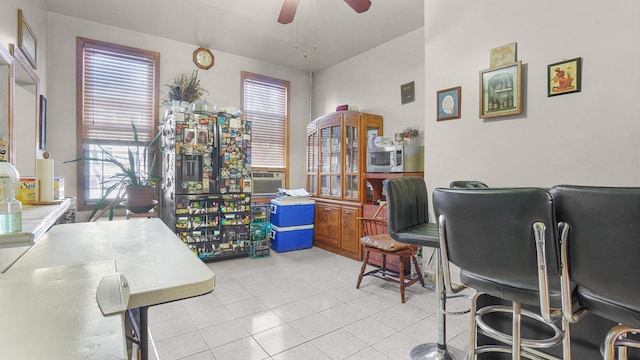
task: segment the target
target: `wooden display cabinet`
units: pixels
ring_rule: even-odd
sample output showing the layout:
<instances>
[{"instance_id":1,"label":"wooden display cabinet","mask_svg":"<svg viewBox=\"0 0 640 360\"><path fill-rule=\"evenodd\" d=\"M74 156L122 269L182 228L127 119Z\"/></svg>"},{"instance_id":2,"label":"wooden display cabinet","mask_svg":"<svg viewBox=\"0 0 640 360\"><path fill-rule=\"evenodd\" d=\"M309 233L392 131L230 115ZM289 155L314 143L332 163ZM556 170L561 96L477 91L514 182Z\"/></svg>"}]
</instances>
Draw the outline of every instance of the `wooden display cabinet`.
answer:
<instances>
[{"instance_id":1,"label":"wooden display cabinet","mask_svg":"<svg viewBox=\"0 0 640 360\"><path fill-rule=\"evenodd\" d=\"M358 219L362 213L362 205L367 202L366 195L366 181L363 176L366 165L365 155L368 139L373 135L382 136L382 116L350 111L340 111L321 116L307 126L307 190L316 201L314 245L333 252L358 260L362 260L362 252L359 240L360 234Z\"/></svg>"}]
</instances>

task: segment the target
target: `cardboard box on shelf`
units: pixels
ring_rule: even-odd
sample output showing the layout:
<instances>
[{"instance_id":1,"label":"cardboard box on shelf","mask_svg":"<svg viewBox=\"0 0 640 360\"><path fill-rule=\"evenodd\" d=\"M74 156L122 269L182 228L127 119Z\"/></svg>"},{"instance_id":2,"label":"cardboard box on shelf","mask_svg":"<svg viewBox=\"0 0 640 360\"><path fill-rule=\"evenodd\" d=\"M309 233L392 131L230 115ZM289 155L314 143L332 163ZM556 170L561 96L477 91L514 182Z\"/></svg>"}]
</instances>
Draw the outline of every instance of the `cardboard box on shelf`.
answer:
<instances>
[{"instance_id":1,"label":"cardboard box on shelf","mask_svg":"<svg viewBox=\"0 0 640 360\"><path fill-rule=\"evenodd\" d=\"M20 201L24 204L30 204L36 202L36 177L20 177L20 182L18 192L16 195L16 199ZM59 200L64 199L64 177L54 177L54 200Z\"/></svg>"}]
</instances>

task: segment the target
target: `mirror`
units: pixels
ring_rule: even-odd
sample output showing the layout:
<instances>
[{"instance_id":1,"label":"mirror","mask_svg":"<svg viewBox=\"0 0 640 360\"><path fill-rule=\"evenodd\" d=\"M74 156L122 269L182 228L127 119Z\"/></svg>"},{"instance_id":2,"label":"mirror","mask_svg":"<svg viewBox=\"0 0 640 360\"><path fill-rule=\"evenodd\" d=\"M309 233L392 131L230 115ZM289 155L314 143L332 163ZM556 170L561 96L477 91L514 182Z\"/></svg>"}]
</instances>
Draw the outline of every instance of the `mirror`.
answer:
<instances>
[{"instance_id":1,"label":"mirror","mask_svg":"<svg viewBox=\"0 0 640 360\"><path fill-rule=\"evenodd\" d=\"M13 124L13 139L11 140L15 146L13 153L15 155L13 163L18 170L21 176L35 176L35 161L37 153L38 141L38 126L39 92L39 78L22 53L11 43L10 49L14 59L14 88L13 107L14 111Z\"/></svg>"},{"instance_id":2,"label":"mirror","mask_svg":"<svg viewBox=\"0 0 640 360\"><path fill-rule=\"evenodd\" d=\"M11 96L13 87L13 60L8 50L0 44L0 160L5 160L13 163L14 158L12 154L14 147L10 142L13 138L12 134L13 120L13 116Z\"/></svg>"}]
</instances>

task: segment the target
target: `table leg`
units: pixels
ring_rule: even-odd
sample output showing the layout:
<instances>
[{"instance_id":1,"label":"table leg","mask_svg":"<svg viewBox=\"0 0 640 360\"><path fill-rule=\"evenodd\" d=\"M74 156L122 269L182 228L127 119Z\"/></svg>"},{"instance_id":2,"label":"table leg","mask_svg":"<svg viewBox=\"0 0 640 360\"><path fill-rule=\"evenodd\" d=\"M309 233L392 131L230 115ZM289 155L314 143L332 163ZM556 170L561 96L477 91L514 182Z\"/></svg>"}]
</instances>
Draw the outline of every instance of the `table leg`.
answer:
<instances>
[{"instance_id":1,"label":"table leg","mask_svg":"<svg viewBox=\"0 0 640 360\"><path fill-rule=\"evenodd\" d=\"M140 338L141 360L148 360L149 356L148 351L148 307L144 306L139 309L139 327L140 335L139 333Z\"/></svg>"}]
</instances>

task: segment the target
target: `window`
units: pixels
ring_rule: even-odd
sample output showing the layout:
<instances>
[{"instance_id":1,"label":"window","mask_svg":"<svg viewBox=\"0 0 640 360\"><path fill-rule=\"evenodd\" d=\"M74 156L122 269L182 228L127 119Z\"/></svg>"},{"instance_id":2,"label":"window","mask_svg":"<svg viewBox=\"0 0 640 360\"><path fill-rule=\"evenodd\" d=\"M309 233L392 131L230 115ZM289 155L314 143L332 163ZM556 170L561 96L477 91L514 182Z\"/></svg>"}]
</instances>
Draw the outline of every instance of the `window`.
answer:
<instances>
[{"instance_id":1,"label":"window","mask_svg":"<svg viewBox=\"0 0 640 360\"><path fill-rule=\"evenodd\" d=\"M78 157L87 157L102 158L101 147L115 154L126 155L129 142L133 141L131 122L135 124L140 140L152 140L158 124L158 101L159 53L77 37L77 69L78 73L77 104L77 131ZM78 163L78 198L80 206L87 205L85 209L101 198L109 185L108 178L118 172L117 168L104 163L84 161ZM118 195L112 193L113 200Z\"/></svg>"},{"instance_id":2,"label":"window","mask_svg":"<svg viewBox=\"0 0 640 360\"><path fill-rule=\"evenodd\" d=\"M242 111L247 121L251 121L252 130L251 169L260 169L286 171L288 167L288 132L289 110L289 81L282 80L243 71L241 75L242 79L241 102Z\"/></svg>"}]
</instances>

